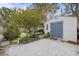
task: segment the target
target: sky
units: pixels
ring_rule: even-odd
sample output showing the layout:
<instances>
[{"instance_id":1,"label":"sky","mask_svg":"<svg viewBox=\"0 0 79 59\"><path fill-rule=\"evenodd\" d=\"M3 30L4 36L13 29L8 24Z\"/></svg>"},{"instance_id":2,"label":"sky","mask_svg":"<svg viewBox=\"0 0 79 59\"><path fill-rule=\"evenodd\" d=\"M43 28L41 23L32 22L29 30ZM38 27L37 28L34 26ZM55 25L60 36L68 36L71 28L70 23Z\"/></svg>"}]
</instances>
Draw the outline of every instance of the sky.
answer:
<instances>
[{"instance_id":1,"label":"sky","mask_svg":"<svg viewBox=\"0 0 79 59\"><path fill-rule=\"evenodd\" d=\"M33 4L29 3L0 3L0 8L3 7L12 8L16 8L14 7L19 8L20 8L24 9L31 6Z\"/></svg>"},{"instance_id":2,"label":"sky","mask_svg":"<svg viewBox=\"0 0 79 59\"><path fill-rule=\"evenodd\" d=\"M19 8L26 9L26 8L31 6L33 4L31 3L0 3L0 8L3 7L11 8L15 8L16 6L17 10ZM63 11L64 7L62 4L61 4L59 4L60 8L55 15L61 15L61 8Z\"/></svg>"},{"instance_id":3,"label":"sky","mask_svg":"<svg viewBox=\"0 0 79 59\"><path fill-rule=\"evenodd\" d=\"M62 13L64 13L65 6L63 4L59 4L59 8L60 7L57 11L55 15L62 15ZM61 14L61 10L62 8L62 12Z\"/></svg>"}]
</instances>

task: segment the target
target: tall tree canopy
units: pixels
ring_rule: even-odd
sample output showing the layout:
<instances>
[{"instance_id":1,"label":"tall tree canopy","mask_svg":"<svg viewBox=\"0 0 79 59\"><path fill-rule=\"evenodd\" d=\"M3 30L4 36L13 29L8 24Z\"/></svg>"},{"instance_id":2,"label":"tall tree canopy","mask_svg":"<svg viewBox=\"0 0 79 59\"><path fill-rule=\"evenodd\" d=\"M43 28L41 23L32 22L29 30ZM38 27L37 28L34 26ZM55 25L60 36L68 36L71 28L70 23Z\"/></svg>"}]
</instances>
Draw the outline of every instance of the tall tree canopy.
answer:
<instances>
[{"instance_id":1,"label":"tall tree canopy","mask_svg":"<svg viewBox=\"0 0 79 59\"><path fill-rule=\"evenodd\" d=\"M66 3L65 5L64 3L65 9L65 14L68 14L68 16L73 16L77 17L78 22L79 20L79 4L77 3Z\"/></svg>"},{"instance_id":2,"label":"tall tree canopy","mask_svg":"<svg viewBox=\"0 0 79 59\"><path fill-rule=\"evenodd\" d=\"M49 13L53 13L56 12L57 6L57 4L51 3L35 3L33 4L32 5L33 8L31 9L32 8L23 9L19 9L21 8L17 9L15 8L11 9L3 7L2 7L0 12L2 16L4 21L4 25L5 25L4 27L7 31L8 32L14 33L13 32L15 33L16 30L19 30L17 29L21 27L27 30L25 31L29 34L34 30L35 30L42 25L42 20L46 19L47 18L47 14Z\"/></svg>"},{"instance_id":3,"label":"tall tree canopy","mask_svg":"<svg viewBox=\"0 0 79 59\"><path fill-rule=\"evenodd\" d=\"M14 11L12 14L12 20L20 26L25 28L26 30L30 32L34 30L40 26L41 26L41 22L43 18L43 16L37 12L33 10L27 9L26 10L20 9L21 10ZM30 34L30 33L29 32L29 34Z\"/></svg>"},{"instance_id":4,"label":"tall tree canopy","mask_svg":"<svg viewBox=\"0 0 79 59\"><path fill-rule=\"evenodd\" d=\"M12 14L12 9L6 8L7 7L4 7L0 8L0 14L3 20L3 24L2 25L4 29L4 34L3 32L5 39L6 37L6 40L14 39L16 36L20 34L19 31L19 30L16 24L13 22L11 16L12 18L11 12Z\"/></svg>"},{"instance_id":5,"label":"tall tree canopy","mask_svg":"<svg viewBox=\"0 0 79 59\"><path fill-rule=\"evenodd\" d=\"M34 10L35 10L39 12L40 13L45 16L46 19L48 13L51 12L51 13L55 13L58 8L58 4L56 3L34 3L33 5L32 3Z\"/></svg>"},{"instance_id":6,"label":"tall tree canopy","mask_svg":"<svg viewBox=\"0 0 79 59\"><path fill-rule=\"evenodd\" d=\"M11 10L9 8L3 7L1 8L0 9L0 13L2 17L5 22L9 22L10 20L11 15L10 14Z\"/></svg>"}]
</instances>

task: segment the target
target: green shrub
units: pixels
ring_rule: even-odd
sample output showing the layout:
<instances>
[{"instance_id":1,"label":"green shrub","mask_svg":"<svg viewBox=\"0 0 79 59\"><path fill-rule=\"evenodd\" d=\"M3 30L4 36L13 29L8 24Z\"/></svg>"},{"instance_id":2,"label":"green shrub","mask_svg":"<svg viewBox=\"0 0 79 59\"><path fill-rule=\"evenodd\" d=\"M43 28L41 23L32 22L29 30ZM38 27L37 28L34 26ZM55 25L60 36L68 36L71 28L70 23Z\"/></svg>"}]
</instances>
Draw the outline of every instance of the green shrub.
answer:
<instances>
[{"instance_id":1,"label":"green shrub","mask_svg":"<svg viewBox=\"0 0 79 59\"><path fill-rule=\"evenodd\" d=\"M5 26L5 28L6 28L4 33L3 34L5 39L8 40L12 40L16 38L20 33L18 27L17 26L12 24L12 25Z\"/></svg>"},{"instance_id":2,"label":"green shrub","mask_svg":"<svg viewBox=\"0 0 79 59\"><path fill-rule=\"evenodd\" d=\"M9 42L10 45L17 44L17 41L11 40Z\"/></svg>"},{"instance_id":3,"label":"green shrub","mask_svg":"<svg viewBox=\"0 0 79 59\"><path fill-rule=\"evenodd\" d=\"M46 34L44 34L44 38L49 38L50 36L48 33Z\"/></svg>"},{"instance_id":4,"label":"green shrub","mask_svg":"<svg viewBox=\"0 0 79 59\"><path fill-rule=\"evenodd\" d=\"M29 36L27 36L23 38L18 42L22 43L26 43L30 41L31 41L31 37Z\"/></svg>"},{"instance_id":5,"label":"green shrub","mask_svg":"<svg viewBox=\"0 0 79 59\"><path fill-rule=\"evenodd\" d=\"M34 41L39 40L39 37L36 35L32 36L27 36L21 39L20 42L21 43L26 43Z\"/></svg>"}]
</instances>

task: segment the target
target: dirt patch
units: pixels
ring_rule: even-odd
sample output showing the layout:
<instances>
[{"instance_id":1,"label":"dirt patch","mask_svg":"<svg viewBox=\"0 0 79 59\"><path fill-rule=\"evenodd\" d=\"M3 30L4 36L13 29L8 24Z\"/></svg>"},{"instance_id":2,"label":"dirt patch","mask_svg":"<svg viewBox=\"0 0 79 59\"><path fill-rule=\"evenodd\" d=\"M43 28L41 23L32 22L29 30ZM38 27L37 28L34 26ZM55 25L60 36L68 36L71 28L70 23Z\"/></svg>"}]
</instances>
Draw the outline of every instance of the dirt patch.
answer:
<instances>
[{"instance_id":1,"label":"dirt patch","mask_svg":"<svg viewBox=\"0 0 79 59\"><path fill-rule=\"evenodd\" d=\"M63 42L69 43L75 45L79 45L79 42L69 41L60 40Z\"/></svg>"},{"instance_id":2,"label":"dirt patch","mask_svg":"<svg viewBox=\"0 0 79 59\"><path fill-rule=\"evenodd\" d=\"M6 52L6 47L0 47L0 56L7 56L8 54Z\"/></svg>"},{"instance_id":3,"label":"dirt patch","mask_svg":"<svg viewBox=\"0 0 79 59\"><path fill-rule=\"evenodd\" d=\"M76 53L79 54L79 51Z\"/></svg>"}]
</instances>

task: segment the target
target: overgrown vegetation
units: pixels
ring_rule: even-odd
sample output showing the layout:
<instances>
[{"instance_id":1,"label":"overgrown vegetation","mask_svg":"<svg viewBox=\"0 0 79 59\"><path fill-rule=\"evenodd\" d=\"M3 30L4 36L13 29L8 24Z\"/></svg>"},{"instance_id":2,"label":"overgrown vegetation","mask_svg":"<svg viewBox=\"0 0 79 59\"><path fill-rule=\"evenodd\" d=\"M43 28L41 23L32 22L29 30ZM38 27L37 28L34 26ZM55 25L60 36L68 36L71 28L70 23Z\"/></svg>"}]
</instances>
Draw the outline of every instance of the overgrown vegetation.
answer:
<instances>
[{"instance_id":1,"label":"overgrown vegetation","mask_svg":"<svg viewBox=\"0 0 79 59\"><path fill-rule=\"evenodd\" d=\"M19 30L16 25L10 24L12 25L7 25L3 28L5 28L5 32L3 34L7 41L8 40L12 40L16 38L18 38L16 37L20 34Z\"/></svg>"},{"instance_id":2,"label":"overgrown vegetation","mask_svg":"<svg viewBox=\"0 0 79 59\"><path fill-rule=\"evenodd\" d=\"M47 14L50 12L54 12L54 10L56 6L56 4L42 3L38 4L34 3L36 4L32 4L32 8L30 7L26 9L19 9L21 8L18 9L14 8L12 9L4 7L0 8L0 14L2 17L4 22L3 23L4 33L3 33L6 40L8 40L12 42L14 39L16 42L17 39L15 38L18 38L21 33L20 30L20 28L23 28L25 33L28 35L22 39L24 40L20 40L20 42L28 41L33 40L34 40L38 39L38 35L35 34L35 32L38 28L43 27L43 22L46 18Z\"/></svg>"},{"instance_id":3,"label":"overgrown vegetation","mask_svg":"<svg viewBox=\"0 0 79 59\"><path fill-rule=\"evenodd\" d=\"M54 13L54 16L57 10L58 12L58 9L61 9L59 8L63 6L58 6L61 4L53 3L35 3L31 5L33 6L25 9L19 9L21 8L18 9L14 8L12 9L4 7L0 8L0 15L2 16L3 20L3 24L2 25L4 29L4 33L3 33L6 40L9 40L11 44L18 43L16 42L19 38L20 39L19 42L20 43L31 42L29 41L39 40L38 34L37 36L35 33L37 30L37 29L42 27L43 29L43 22L47 20L47 15L50 14L51 14L52 17ZM72 3L70 4L63 4L65 9L62 9L61 13L63 17L64 15L71 16L76 16L78 21L79 17L79 13L78 8L79 10L78 6L79 8L79 4ZM26 37L22 37L18 36L22 33L20 30L20 28L24 29L24 31L22 31L27 34ZM47 34L45 34L44 37L47 38L50 36Z\"/></svg>"}]
</instances>

